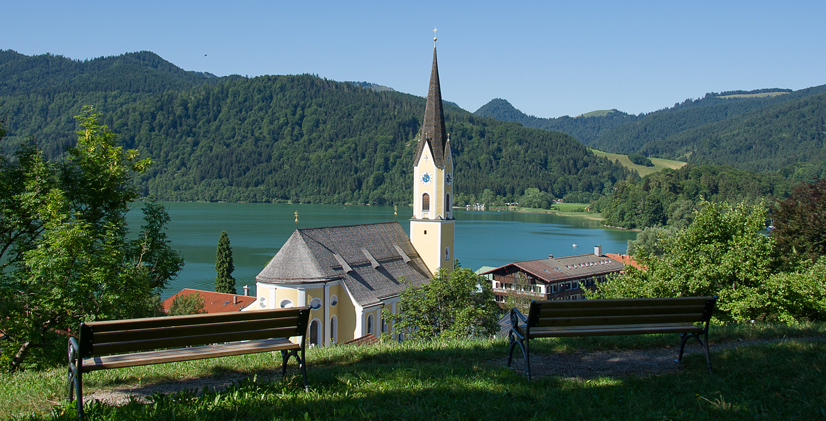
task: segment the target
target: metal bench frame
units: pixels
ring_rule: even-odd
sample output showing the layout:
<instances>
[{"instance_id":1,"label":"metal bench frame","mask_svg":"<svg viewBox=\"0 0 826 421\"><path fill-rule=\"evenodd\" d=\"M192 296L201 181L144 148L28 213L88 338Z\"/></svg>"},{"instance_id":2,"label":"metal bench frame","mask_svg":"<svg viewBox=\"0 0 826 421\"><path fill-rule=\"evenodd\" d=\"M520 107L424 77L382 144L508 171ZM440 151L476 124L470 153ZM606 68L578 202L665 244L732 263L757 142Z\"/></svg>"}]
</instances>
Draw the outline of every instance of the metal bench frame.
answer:
<instances>
[{"instance_id":1,"label":"metal bench frame","mask_svg":"<svg viewBox=\"0 0 826 421\"><path fill-rule=\"evenodd\" d=\"M286 375L287 364L291 356L296 358L304 380L305 390L309 389L306 371L305 344L310 307L298 308L148 318L81 323L79 340L71 337L68 344L68 400L72 401L76 391L79 418L83 418L83 392L82 385L83 373L108 369L146 365L274 351L280 351L282 358L282 377ZM291 342L290 337L298 337L298 343Z\"/></svg>"},{"instance_id":2,"label":"metal bench frame","mask_svg":"<svg viewBox=\"0 0 826 421\"><path fill-rule=\"evenodd\" d=\"M705 353L709 372L712 373L708 344L709 323L718 297L687 297L601 300L562 300L532 301L527 319L516 307L510 311L511 327L509 334L508 368L511 366L514 348L519 345L525 360L527 380L531 379L529 343L532 338L589 336L679 333L681 338L679 354L675 361L681 362L686 341L690 338L697 338Z\"/></svg>"}]
</instances>

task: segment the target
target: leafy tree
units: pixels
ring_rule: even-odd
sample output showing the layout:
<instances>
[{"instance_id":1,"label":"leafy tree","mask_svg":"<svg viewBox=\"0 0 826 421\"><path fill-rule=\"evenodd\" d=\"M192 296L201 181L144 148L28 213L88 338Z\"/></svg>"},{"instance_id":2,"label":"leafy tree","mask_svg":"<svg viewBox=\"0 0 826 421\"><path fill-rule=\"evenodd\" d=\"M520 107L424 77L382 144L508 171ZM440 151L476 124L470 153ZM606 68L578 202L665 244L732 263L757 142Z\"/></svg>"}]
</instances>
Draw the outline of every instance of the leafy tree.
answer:
<instances>
[{"instance_id":1,"label":"leafy tree","mask_svg":"<svg viewBox=\"0 0 826 421\"><path fill-rule=\"evenodd\" d=\"M161 233L168 218L163 208L151 203L145 207L145 223L141 238L128 240L125 215L137 193L132 181L132 174L144 171L150 161L137 159L137 152L116 146L114 134L99 122L99 117L90 107L77 117L81 125L77 145L69 149L65 161L55 163L45 160L42 153L31 143L22 145L12 161L3 156L0 162L0 252L0 327L11 339L2 352L12 369L20 368L33 348L41 348L52 338L54 330L73 331L81 321L152 315L158 302L156 293L181 269L182 261L169 247Z\"/></svg>"},{"instance_id":2,"label":"leafy tree","mask_svg":"<svg viewBox=\"0 0 826 421\"><path fill-rule=\"evenodd\" d=\"M530 294L532 285L525 275L521 272L517 272L515 276L514 281L507 293L504 304L504 309L509 310L515 307L524 314L528 314L530 306L530 303L533 298Z\"/></svg>"},{"instance_id":3,"label":"leafy tree","mask_svg":"<svg viewBox=\"0 0 826 421\"><path fill-rule=\"evenodd\" d=\"M236 294L235 278L231 275L234 270L234 265L230 241L226 231L222 231L220 235L216 256L216 261L215 266L217 274L215 291L222 293Z\"/></svg>"},{"instance_id":4,"label":"leafy tree","mask_svg":"<svg viewBox=\"0 0 826 421\"><path fill-rule=\"evenodd\" d=\"M648 157L638 154L629 154L628 159L634 164L649 167L653 167L654 165L652 161Z\"/></svg>"},{"instance_id":5,"label":"leafy tree","mask_svg":"<svg viewBox=\"0 0 826 421\"><path fill-rule=\"evenodd\" d=\"M195 314L201 314L205 313L205 302L199 293L192 293L190 294L182 294L174 298L169 310L169 315L173 316Z\"/></svg>"},{"instance_id":6,"label":"leafy tree","mask_svg":"<svg viewBox=\"0 0 826 421\"><path fill-rule=\"evenodd\" d=\"M766 210L763 204L750 206L743 203L733 206L723 203L704 203L692 224L671 236L661 237L657 245L666 252L659 257L645 249L637 251L636 258L643 269L627 268L626 274L600 285L595 293L590 293L588 298L601 297L608 298L694 296L720 296L716 313L718 318L731 320L776 319L778 315L768 303L779 291L769 287L768 278L779 267L774 248L774 239L760 233L765 227Z\"/></svg>"},{"instance_id":7,"label":"leafy tree","mask_svg":"<svg viewBox=\"0 0 826 421\"><path fill-rule=\"evenodd\" d=\"M777 241L778 246L785 255L790 255L798 253L814 261L826 254L826 179L820 179L812 183L804 183L795 187L791 195L786 199L779 202L773 216L774 228L771 234Z\"/></svg>"},{"instance_id":8,"label":"leafy tree","mask_svg":"<svg viewBox=\"0 0 826 421\"><path fill-rule=\"evenodd\" d=\"M641 254L646 254L658 256L664 254L665 251L661 245L661 239L673 235L674 230L669 228L655 227L648 227L637 234L636 240L628 240L627 254L633 256Z\"/></svg>"},{"instance_id":9,"label":"leafy tree","mask_svg":"<svg viewBox=\"0 0 826 421\"><path fill-rule=\"evenodd\" d=\"M425 339L474 337L493 335L497 330L497 317L499 310L495 303L491 284L468 268L459 268L449 273L441 268L429 283L419 286L409 286L402 291L399 303L399 313L386 315L387 319L393 321L395 331L408 333L411 338Z\"/></svg>"}]
</instances>

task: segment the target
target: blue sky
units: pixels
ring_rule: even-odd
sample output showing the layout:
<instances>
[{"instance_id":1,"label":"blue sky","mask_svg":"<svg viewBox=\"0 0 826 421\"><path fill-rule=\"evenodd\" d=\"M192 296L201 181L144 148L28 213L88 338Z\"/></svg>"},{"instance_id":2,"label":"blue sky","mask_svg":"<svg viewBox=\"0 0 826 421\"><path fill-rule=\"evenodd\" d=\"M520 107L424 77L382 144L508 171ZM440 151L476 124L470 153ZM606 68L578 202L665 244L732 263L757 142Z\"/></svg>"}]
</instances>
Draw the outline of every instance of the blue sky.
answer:
<instances>
[{"instance_id":1,"label":"blue sky","mask_svg":"<svg viewBox=\"0 0 826 421\"><path fill-rule=\"evenodd\" d=\"M713 91L783 88L797 89L826 84L826 1L485 1L461 2L319 1L113 1L0 1L0 47L29 55L49 53L75 59L86 59L144 50L152 51L185 70L204 71L218 75L313 74L338 81L370 81L415 95L426 96L433 44L433 27L438 27L438 52L443 97L472 112L494 98L504 98L526 113L542 117L574 116L594 110L615 108L630 113L650 112Z\"/></svg>"}]
</instances>

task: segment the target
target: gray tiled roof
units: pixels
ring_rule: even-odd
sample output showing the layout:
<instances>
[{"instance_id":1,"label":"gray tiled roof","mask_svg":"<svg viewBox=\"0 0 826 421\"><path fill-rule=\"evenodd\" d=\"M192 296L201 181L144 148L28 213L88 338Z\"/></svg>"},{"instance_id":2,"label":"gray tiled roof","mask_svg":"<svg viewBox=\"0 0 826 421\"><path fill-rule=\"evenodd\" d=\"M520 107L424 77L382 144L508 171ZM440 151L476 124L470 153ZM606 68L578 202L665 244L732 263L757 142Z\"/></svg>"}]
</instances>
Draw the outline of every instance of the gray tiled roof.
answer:
<instances>
[{"instance_id":1,"label":"gray tiled roof","mask_svg":"<svg viewBox=\"0 0 826 421\"><path fill-rule=\"evenodd\" d=\"M341 280L360 306L366 306L378 303L384 298L396 295L406 287L402 279L417 286L428 281L431 275L423 261L398 222L355 225L296 230L270 262L255 278L260 282L283 284L302 284ZM406 255L407 259L399 253L399 249Z\"/></svg>"},{"instance_id":2,"label":"gray tiled roof","mask_svg":"<svg viewBox=\"0 0 826 421\"><path fill-rule=\"evenodd\" d=\"M488 271L482 274L501 272L510 266L514 266L536 277L545 282L556 282L569 279L575 279L618 272L624 269L624 264L605 256L597 256L593 254L585 254L571 256L516 262Z\"/></svg>"}]
</instances>

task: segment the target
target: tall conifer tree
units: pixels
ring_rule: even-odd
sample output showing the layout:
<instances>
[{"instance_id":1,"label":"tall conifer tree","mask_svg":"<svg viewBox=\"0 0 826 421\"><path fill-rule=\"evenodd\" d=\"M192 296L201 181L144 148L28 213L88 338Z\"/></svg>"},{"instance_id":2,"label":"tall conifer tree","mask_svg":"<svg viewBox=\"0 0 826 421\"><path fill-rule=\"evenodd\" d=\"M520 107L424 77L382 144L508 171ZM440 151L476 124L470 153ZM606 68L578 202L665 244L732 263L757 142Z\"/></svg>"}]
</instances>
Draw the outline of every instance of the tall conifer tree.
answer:
<instances>
[{"instance_id":1,"label":"tall conifer tree","mask_svg":"<svg viewBox=\"0 0 826 421\"><path fill-rule=\"evenodd\" d=\"M216 256L216 262L215 266L217 274L215 292L236 294L235 280L232 275L234 268L231 245L228 235L226 231L222 231L219 240Z\"/></svg>"}]
</instances>

